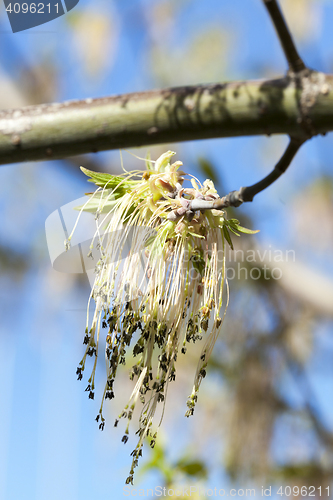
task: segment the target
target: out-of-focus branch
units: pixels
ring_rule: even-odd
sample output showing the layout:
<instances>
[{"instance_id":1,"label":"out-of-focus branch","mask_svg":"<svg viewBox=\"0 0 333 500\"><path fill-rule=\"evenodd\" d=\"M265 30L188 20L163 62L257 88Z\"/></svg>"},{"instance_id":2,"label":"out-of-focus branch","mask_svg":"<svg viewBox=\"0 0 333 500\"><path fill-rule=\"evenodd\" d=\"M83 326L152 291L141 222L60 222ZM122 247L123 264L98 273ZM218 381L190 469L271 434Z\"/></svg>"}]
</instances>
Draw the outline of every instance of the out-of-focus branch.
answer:
<instances>
[{"instance_id":1,"label":"out-of-focus branch","mask_svg":"<svg viewBox=\"0 0 333 500\"><path fill-rule=\"evenodd\" d=\"M277 33L280 42L289 66L289 70L295 73L297 73L306 69L306 67L303 61L299 55L285 20L283 15L278 4L277 0L263 0L264 3L271 18Z\"/></svg>"},{"instance_id":2,"label":"out-of-focus branch","mask_svg":"<svg viewBox=\"0 0 333 500\"><path fill-rule=\"evenodd\" d=\"M296 382L303 397L305 410L323 444L333 449L333 435L323 424L320 415L318 414L319 406L314 394L308 381L305 370L290 356L288 352L284 349L283 354L287 365Z\"/></svg>"},{"instance_id":3,"label":"out-of-focus branch","mask_svg":"<svg viewBox=\"0 0 333 500\"><path fill-rule=\"evenodd\" d=\"M325 315L329 317L333 317L333 282L328 277L317 272L312 268L300 262L288 262L288 261L269 263L267 258L267 265L279 268L281 277L278 281L281 286L286 292L291 294L305 302L317 312ZM266 259L263 260L265 264Z\"/></svg>"},{"instance_id":4,"label":"out-of-focus branch","mask_svg":"<svg viewBox=\"0 0 333 500\"><path fill-rule=\"evenodd\" d=\"M14 105L22 107L29 105L29 96L27 95L25 87L18 88L16 82L0 69L0 108L9 109ZM92 159L91 157L84 155L86 156L73 156L69 158L66 158L66 165L72 167L72 172L81 175L80 166L83 165L90 170L95 171L100 171L101 168L96 158ZM32 91L32 93L37 92L40 96L41 90L45 88L42 79L42 73L38 73L34 68L27 66L23 67L24 71L28 74L34 84Z\"/></svg>"},{"instance_id":5,"label":"out-of-focus branch","mask_svg":"<svg viewBox=\"0 0 333 500\"><path fill-rule=\"evenodd\" d=\"M296 251L289 249L284 250L286 257L282 260L275 260L276 250L271 244L268 251L266 246L261 246L251 249L254 260L251 265L265 269L275 269L274 278L266 283L272 282L281 287L287 296L291 296L304 303L316 314L323 314L329 318L333 318L333 281L327 276L317 271L306 263L298 260ZM244 259L244 247L237 245L237 241L234 241L235 252L233 256L231 262L238 259Z\"/></svg>"}]
</instances>

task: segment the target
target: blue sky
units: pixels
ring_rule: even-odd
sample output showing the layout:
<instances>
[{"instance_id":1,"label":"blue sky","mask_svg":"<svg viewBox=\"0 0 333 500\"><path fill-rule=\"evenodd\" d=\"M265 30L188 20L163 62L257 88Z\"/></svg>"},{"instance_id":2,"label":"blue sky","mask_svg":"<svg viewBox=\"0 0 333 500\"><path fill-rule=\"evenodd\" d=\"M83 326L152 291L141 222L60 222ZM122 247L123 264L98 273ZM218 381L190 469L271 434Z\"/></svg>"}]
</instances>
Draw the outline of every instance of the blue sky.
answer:
<instances>
[{"instance_id":1,"label":"blue sky","mask_svg":"<svg viewBox=\"0 0 333 500\"><path fill-rule=\"evenodd\" d=\"M2 381L0 419L0 500L75 500L120 498L129 466L130 447L121 443L121 430L113 428L112 423L126 397L121 395L109 411L107 429L101 434L94 420L98 410L98 390L95 402L88 401L83 384L76 381L75 370L82 353L82 340L85 324L85 309L89 291L87 282L77 283L71 275L59 274L50 267L44 229L45 220L54 210L82 196L87 189L85 176L73 175L66 163L56 161L0 166L0 210L3 215L0 230L1 243L11 252L18 253L29 262L29 270L21 277L5 273L1 276L0 377ZM158 4L157 0L130 2L80 0L70 23L66 15L46 25L13 35L2 4L0 17L1 63L3 72L20 88L20 74L23 66L54 64L56 85L54 99L59 101L129 92L158 87L160 81L150 66L149 40L143 14ZM260 0L235 0L231 2L193 0L181 3L172 27L176 36L169 47L184 47L199 32L218 26L229 35L233 45L228 48L228 59L220 76L225 80L280 76L285 70L285 63L268 17ZM289 218L294 195L323 173L332 176L333 138L313 138L306 144L284 177L239 212L254 218L260 243L284 249L297 244L297 235L290 233ZM287 142L286 137L257 137L190 142L175 146L188 171L203 178L197 167L197 156L207 157L218 169L218 176L227 191L255 182L273 167ZM111 17L117 36L115 54L96 76L88 74L75 46L76 40L73 34L74 14L94 12ZM308 42L300 40L300 51L309 65L319 70L333 71L333 4L317 2L323 9L321 28ZM331 414L332 402L327 396L333 385L318 368L318 361L314 360L310 377L315 388L321 388L318 395L328 422L333 426ZM175 438L172 419L163 430L170 454L175 456L192 444L186 440L195 427L180 425ZM333 277L332 255L315 255L306 246L297 245L297 258ZM228 481L219 464L219 450L215 450L208 484L212 487L228 487ZM106 152L98 154L98 159L106 169L119 163L119 152ZM331 343L332 324L321 325L321 354ZM161 484L161 478L156 472L146 475L136 486L146 488ZM185 409L170 401L170 414L181 415ZM183 84L176 71L168 76L172 85ZM86 36L92 43L94 34L88 30ZM126 154L124 161L133 164L133 158ZM121 382L129 389L125 374ZM106 60L111 49L106 45ZM102 384L102 369L99 373Z\"/></svg>"}]
</instances>

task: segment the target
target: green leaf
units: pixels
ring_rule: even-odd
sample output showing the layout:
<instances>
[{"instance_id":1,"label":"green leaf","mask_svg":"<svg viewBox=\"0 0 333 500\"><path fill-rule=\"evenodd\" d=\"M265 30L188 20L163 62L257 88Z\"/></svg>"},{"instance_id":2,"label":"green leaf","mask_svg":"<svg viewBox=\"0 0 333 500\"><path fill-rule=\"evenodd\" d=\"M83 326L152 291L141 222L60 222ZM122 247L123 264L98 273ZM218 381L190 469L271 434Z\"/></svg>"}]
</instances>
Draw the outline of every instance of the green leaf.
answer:
<instances>
[{"instance_id":1,"label":"green leaf","mask_svg":"<svg viewBox=\"0 0 333 500\"><path fill-rule=\"evenodd\" d=\"M223 232L224 236L232 250L234 249L230 235L226 226L224 224L223 226Z\"/></svg>"},{"instance_id":2,"label":"green leaf","mask_svg":"<svg viewBox=\"0 0 333 500\"><path fill-rule=\"evenodd\" d=\"M93 183L99 187L103 188L106 187L109 189L115 190L114 194L116 198L124 195L137 181L133 181L127 180L122 176L117 176L106 173L97 172L91 171L83 167L80 167L82 172L90 178L88 181ZM121 184L118 188L116 187Z\"/></svg>"},{"instance_id":3,"label":"green leaf","mask_svg":"<svg viewBox=\"0 0 333 500\"><path fill-rule=\"evenodd\" d=\"M84 167L81 166L80 168L83 173L87 176L90 177L89 182L93 182L99 185L102 184L101 188L111 180L113 176L111 174L96 172L89 170Z\"/></svg>"},{"instance_id":4,"label":"green leaf","mask_svg":"<svg viewBox=\"0 0 333 500\"><path fill-rule=\"evenodd\" d=\"M259 232L259 230L253 230L245 228L239 225L237 225L236 228L239 232L247 234L255 234Z\"/></svg>"},{"instance_id":5,"label":"green leaf","mask_svg":"<svg viewBox=\"0 0 333 500\"><path fill-rule=\"evenodd\" d=\"M235 219L228 219L227 221L228 225L234 226L239 225L239 220Z\"/></svg>"},{"instance_id":6,"label":"green leaf","mask_svg":"<svg viewBox=\"0 0 333 500\"><path fill-rule=\"evenodd\" d=\"M240 236L232 226L228 226L228 229L234 234L238 237Z\"/></svg>"},{"instance_id":7,"label":"green leaf","mask_svg":"<svg viewBox=\"0 0 333 500\"><path fill-rule=\"evenodd\" d=\"M226 223L231 231L234 229L242 233L249 234L254 234L260 231L258 230L251 230L240 226L239 221L236 219L230 219L226 221Z\"/></svg>"}]
</instances>

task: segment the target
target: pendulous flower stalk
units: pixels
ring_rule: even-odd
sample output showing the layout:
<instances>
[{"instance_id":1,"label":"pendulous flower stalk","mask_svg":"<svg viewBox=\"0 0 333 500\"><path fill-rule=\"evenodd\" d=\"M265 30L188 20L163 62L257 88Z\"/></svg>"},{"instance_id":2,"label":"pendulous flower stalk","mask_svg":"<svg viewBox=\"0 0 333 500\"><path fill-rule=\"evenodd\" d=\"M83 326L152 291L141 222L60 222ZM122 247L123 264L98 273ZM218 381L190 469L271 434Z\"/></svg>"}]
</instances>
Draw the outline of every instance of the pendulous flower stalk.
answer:
<instances>
[{"instance_id":1,"label":"pendulous flower stalk","mask_svg":"<svg viewBox=\"0 0 333 500\"><path fill-rule=\"evenodd\" d=\"M157 408L161 405L162 417L169 382L175 380L177 356L186 353L187 344L202 340L203 344L194 379L193 389L187 403L186 417L193 414L200 384L206 373L207 364L222 325L228 302L228 290L225 274L225 242L232 245L229 231L252 233L257 232L242 228L236 219L227 220L225 211L215 209L222 205L212 181L207 180L202 184L191 176L191 187L183 187L186 174L181 170L182 162L170 163L174 152L168 151L154 162L147 158L145 171L136 171L117 176L82 170L98 188L80 210L95 213L96 231L90 250L98 249L99 256L95 269L95 280L89 300L95 302L93 317L89 318L89 303L84 341L86 350L77 370L78 379L82 379L87 357L94 357L94 364L87 388L89 398L94 399L95 373L102 327L108 329L105 348L106 382L97 421L100 428L104 429L103 402L114 397L114 385L119 365L129 362L128 349L133 344L130 377L136 383L126 406L118 418L127 420L123 442L127 442L132 415L139 401L142 405L139 421L137 445L132 452L133 462L126 483L133 483L133 476L146 437L150 438L150 447L154 446L161 419L157 427L153 429L153 419ZM65 248L70 246L70 236Z\"/></svg>"}]
</instances>

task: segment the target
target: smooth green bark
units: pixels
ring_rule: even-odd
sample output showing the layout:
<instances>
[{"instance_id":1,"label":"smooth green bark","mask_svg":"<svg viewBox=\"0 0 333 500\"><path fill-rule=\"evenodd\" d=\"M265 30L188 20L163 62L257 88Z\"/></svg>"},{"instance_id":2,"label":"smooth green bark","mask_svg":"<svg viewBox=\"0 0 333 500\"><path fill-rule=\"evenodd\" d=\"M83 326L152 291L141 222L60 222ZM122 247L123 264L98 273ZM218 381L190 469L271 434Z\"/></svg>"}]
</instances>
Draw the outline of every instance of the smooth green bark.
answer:
<instances>
[{"instance_id":1,"label":"smooth green bark","mask_svg":"<svg viewBox=\"0 0 333 500\"><path fill-rule=\"evenodd\" d=\"M305 138L333 130L333 76L306 70L304 77L278 79L266 81L248 81L190 87L183 87L103 98L27 107L19 110L0 111L0 164L4 164L25 161L64 158L68 156L113 149L136 147L161 143L224 137L270 134L286 134L296 137Z\"/></svg>"}]
</instances>

